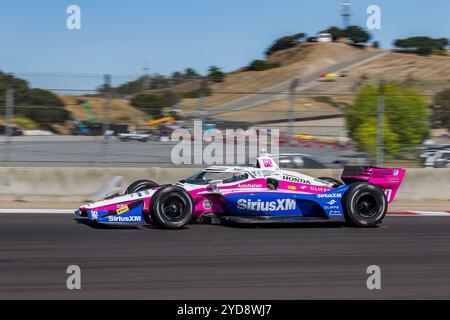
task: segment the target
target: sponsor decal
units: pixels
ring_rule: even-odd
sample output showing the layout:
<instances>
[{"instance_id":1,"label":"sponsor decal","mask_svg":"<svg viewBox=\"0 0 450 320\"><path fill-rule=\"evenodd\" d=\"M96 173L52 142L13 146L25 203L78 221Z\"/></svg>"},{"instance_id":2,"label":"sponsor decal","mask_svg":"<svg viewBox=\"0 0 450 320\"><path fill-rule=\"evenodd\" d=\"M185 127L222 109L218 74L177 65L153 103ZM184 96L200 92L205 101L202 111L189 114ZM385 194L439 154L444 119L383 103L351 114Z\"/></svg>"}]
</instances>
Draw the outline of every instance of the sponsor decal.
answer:
<instances>
[{"instance_id":1,"label":"sponsor decal","mask_svg":"<svg viewBox=\"0 0 450 320\"><path fill-rule=\"evenodd\" d=\"M115 211L118 213L116 214L121 215L129 211L130 210L128 206L123 206Z\"/></svg>"},{"instance_id":2,"label":"sponsor decal","mask_svg":"<svg viewBox=\"0 0 450 320\"><path fill-rule=\"evenodd\" d=\"M121 217L119 216L109 216L108 218L108 222L141 222L143 217L137 216Z\"/></svg>"},{"instance_id":3,"label":"sponsor decal","mask_svg":"<svg viewBox=\"0 0 450 320\"><path fill-rule=\"evenodd\" d=\"M271 159L263 159L263 164L265 168L269 168L273 167L273 164Z\"/></svg>"},{"instance_id":4,"label":"sponsor decal","mask_svg":"<svg viewBox=\"0 0 450 320\"><path fill-rule=\"evenodd\" d=\"M323 192L331 190L331 188L323 187L314 186L310 186L310 191L319 192Z\"/></svg>"},{"instance_id":5,"label":"sponsor decal","mask_svg":"<svg viewBox=\"0 0 450 320\"><path fill-rule=\"evenodd\" d=\"M337 201L333 199L334 200L332 200L328 202L327 203L327 204L332 205L334 205Z\"/></svg>"},{"instance_id":6,"label":"sponsor decal","mask_svg":"<svg viewBox=\"0 0 450 320\"><path fill-rule=\"evenodd\" d=\"M263 188L262 184L253 184L249 183L251 184L240 184L239 183L238 188Z\"/></svg>"},{"instance_id":7,"label":"sponsor decal","mask_svg":"<svg viewBox=\"0 0 450 320\"><path fill-rule=\"evenodd\" d=\"M311 184L311 182L307 180L299 178L299 177L288 175L284 174L283 176L283 180L305 184Z\"/></svg>"},{"instance_id":8,"label":"sponsor decal","mask_svg":"<svg viewBox=\"0 0 450 320\"><path fill-rule=\"evenodd\" d=\"M296 210L296 203L295 199L278 199L275 201L263 201L259 199L258 200L244 199L239 199L237 202L237 207L242 210L261 211L279 211Z\"/></svg>"},{"instance_id":9,"label":"sponsor decal","mask_svg":"<svg viewBox=\"0 0 450 320\"><path fill-rule=\"evenodd\" d=\"M329 194L323 193L325 194L319 194L318 193L317 198L341 198L342 196L342 194L338 193L333 193Z\"/></svg>"},{"instance_id":10,"label":"sponsor decal","mask_svg":"<svg viewBox=\"0 0 450 320\"><path fill-rule=\"evenodd\" d=\"M399 170L394 170L393 176L398 176L399 174Z\"/></svg>"},{"instance_id":11,"label":"sponsor decal","mask_svg":"<svg viewBox=\"0 0 450 320\"><path fill-rule=\"evenodd\" d=\"M98 218L98 212L96 211L91 211L91 216L92 220L97 220Z\"/></svg>"},{"instance_id":12,"label":"sponsor decal","mask_svg":"<svg viewBox=\"0 0 450 320\"><path fill-rule=\"evenodd\" d=\"M297 189L296 186L289 185L288 188L290 190L296 190Z\"/></svg>"}]
</instances>

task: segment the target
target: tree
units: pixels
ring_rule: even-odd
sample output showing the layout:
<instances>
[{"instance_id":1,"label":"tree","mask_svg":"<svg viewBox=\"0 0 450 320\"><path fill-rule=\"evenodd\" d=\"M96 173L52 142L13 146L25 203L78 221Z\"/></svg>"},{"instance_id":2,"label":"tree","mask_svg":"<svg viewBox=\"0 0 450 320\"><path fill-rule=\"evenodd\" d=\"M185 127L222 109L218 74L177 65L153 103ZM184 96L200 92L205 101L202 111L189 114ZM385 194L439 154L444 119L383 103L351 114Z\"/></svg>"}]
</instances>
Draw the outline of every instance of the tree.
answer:
<instances>
[{"instance_id":1,"label":"tree","mask_svg":"<svg viewBox=\"0 0 450 320\"><path fill-rule=\"evenodd\" d=\"M32 120L37 123L42 127L46 129L51 129L51 124L62 123L70 118L70 112L66 110L64 104L57 95L49 91L41 89L35 89L29 88L28 83L24 80L0 72L0 106L5 105L5 91L9 88L14 89L14 102L16 106L14 115ZM0 111L3 115L4 110L0 107Z\"/></svg>"},{"instance_id":2,"label":"tree","mask_svg":"<svg viewBox=\"0 0 450 320\"><path fill-rule=\"evenodd\" d=\"M226 75L225 73L221 71L218 67L214 66L211 66L209 69L208 78L210 81L218 83L223 82Z\"/></svg>"},{"instance_id":3,"label":"tree","mask_svg":"<svg viewBox=\"0 0 450 320\"><path fill-rule=\"evenodd\" d=\"M306 33L298 33L298 34L287 36L282 37L276 40L266 51L266 55L270 55L277 51L288 49L294 47L298 42L300 40L306 37Z\"/></svg>"},{"instance_id":4,"label":"tree","mask_svg":"<svg viewBox=\"0 0 450 320\"><path fill-rule=\"evenodd\" d=\"M166 92L162 94L139 94L133 97L130 104L140 109L150 115L156 119L161 117L164 109L172 106L179 102L179 98L175 94L171 92Z\"/></svg>"},{"instance_id":5,"label":"tree","mask_svg":"<svg viewBox=\"0 0 450 320\"><path fill-rule=\"evenodd\" d=\"M370 159L375 159L377 150L377 124L375 118L371 118L361 125L357 127L353 135L353 139L354 141L361 151L366 152ZM392 131L391 127L387 121L385 121L384 130L384 153L391 156L399 153L401 149L398 139L397 135Z\"/></svg>"},{"instance_id":6,"label":"tree","mask_svg":"<svg viewBox=\"0 0 450 320\"><path fill-rule=\"evenodd\" d=\"M385 123L384 129L385 135L384 146L384 150L387 157L392 157L400 153L407 152L423 142L429 136L429 128L427 104L425 98L413 89L399 89L396 85L390 84L385 86L384 90L385 100L385 111L384 115ZM373 159L376 146L377 106L380 89L372 85L365 85L359 91L354 104L347 109L346 115L347 127L351 137L355 142L359 150L367 151Z\"/></svg>"},{"instance_id":7,"label":"tree","mask_svg":"<svg viewBox=\"0 0 450 320\"><path fill-rule=\"evenodd\" d=\"M348 38L349 39L354 43L358 44L363 43L365 43L371 39L371 35L366 31L362 28L358 26L350 26L343 32L343 36Z\"/></svg>"},{"instance_id":8,"label":"tree","mask_svg":"<svg viewBox=\"0 0 450 320\"><path fill-rule=\"evenodd\" d=\"M446 128L450 131L450 88L437 93L434 99L433 112L432 117L433 123L436 128Z\"/></svg>"},{"instance_id":9,"label":"tree","mask_svg":"<svg viewBox=\"0 0 450 320\"><path fill-rule=\"evenodd\" d=\"M201 78L201 75L198 73L192 68L186 68L184 72L184 77L189 80L197 80Z\"/></svg>"},{"instance_id":10,"label":"tree","mask_svg":"<svg viewBox=\"0 0 450 320\"><path fill-rule=\"evenodd\" d=\"M323 33L329 33L333 36L333 41L335 41L341 38L347 38L356 44L365 43L371 39L371 34L366 31L362 28L358 26L350 26L345 29L341 29L335 26L334 26L320 32Z\"/></svg>"},{"instance_id":11,"label":"tree","mask_svg":"<svg viewBox=\"0 0 450 320\"><path fill-rule=\"evenodd\" d=\"M423 55L427 55L431 54L435 52L443 52L449 44L449 40L446 38L442 38L434 39L429 37L419 36L415 36L417 37L412 37L404 39L398 39L394 41L394 45L399 48L411 51Z\"/></svg>"}]
</instances>

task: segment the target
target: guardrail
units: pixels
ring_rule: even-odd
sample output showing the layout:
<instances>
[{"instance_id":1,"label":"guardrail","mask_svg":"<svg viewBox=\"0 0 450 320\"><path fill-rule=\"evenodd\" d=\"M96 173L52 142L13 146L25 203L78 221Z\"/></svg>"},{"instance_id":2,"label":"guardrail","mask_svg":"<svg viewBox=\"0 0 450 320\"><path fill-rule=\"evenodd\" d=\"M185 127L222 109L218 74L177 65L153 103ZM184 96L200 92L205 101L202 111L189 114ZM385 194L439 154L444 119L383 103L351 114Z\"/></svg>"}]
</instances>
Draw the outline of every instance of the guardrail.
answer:
<instances>
[{"instance_id":1,"label":"guardrail","mask_svg":"<svg viewBox=\"0 0 450 320\"><path fill-rule=\"evenodd\" d=\"M106 194L121 191L134 181L141 179L150 179L162 184L167 183L172 183L192 174L200 169L192 168L147 168L143 169L137 168L0 168L0 200L25 201L59 201L63 202L96 200ZM396 199L403 200L450 200L450 169L408 169L405 179L400 189ZM328 176L338 178L343 170L325 169L323 170L304 170L300 172L313 176Z\"/></svg>"}]
</instances>

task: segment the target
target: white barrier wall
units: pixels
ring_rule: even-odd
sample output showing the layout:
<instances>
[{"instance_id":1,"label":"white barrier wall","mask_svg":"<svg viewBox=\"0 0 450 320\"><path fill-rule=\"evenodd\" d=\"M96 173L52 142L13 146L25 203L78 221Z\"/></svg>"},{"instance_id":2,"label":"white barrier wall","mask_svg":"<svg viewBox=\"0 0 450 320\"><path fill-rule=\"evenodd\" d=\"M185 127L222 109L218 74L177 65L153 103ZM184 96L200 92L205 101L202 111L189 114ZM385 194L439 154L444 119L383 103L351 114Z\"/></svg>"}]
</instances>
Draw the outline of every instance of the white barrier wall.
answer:
<instances>
[{"instance_id":1,"label":"white barrier wall","mask_svg":"<svg viewBox=\"0 0 450 320\"><path fill-rule=\"evenodd\" d=\"M155 168L145 169L121 168L0 168L0 200L33 201L39 200L44 201L50 200L55 201L78 201L95 200L111 183L111 179L116 176L124 177L119 188L114 191L123 191L131 182L141 179L148 179L153 180L161 184L174 182L190 175L200 169L172 168ZM404 182L400 188L397 199L408 200L450 200L450 169L408 169ZM303 173L318 177L323 176L339 178L342 170L302 170Z\"/></svg>"}]
</instances>

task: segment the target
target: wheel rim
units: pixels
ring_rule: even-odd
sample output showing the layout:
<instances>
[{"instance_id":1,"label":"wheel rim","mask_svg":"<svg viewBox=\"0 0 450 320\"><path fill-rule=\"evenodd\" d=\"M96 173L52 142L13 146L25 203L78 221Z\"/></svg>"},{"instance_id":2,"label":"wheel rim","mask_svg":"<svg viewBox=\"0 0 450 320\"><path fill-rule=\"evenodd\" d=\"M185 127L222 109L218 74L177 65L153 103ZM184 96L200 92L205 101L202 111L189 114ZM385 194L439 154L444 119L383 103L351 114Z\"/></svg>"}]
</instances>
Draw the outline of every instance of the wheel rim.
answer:
<instances>
[{"instance_id":1,"label":"wheel rim","mask_svg":"<svg viewBox=\"0 0 450 320\"><path fill-rule=\"evenodd\" d=\"M358 196L356 200L355 201L356 205L356 209L359 215L362 217L367 219L372 218L378 214L378 202L376 198L371 194L367 192Z\"/></svg>"},{"instance_id":2,"label":"wheel rim","mask_svg":"<svg viewBox=\"0 0 450 320\"><path fill-rule=\"evenodd\" d=\"M171 195L164 198L161 202L161 207L163 216L168 220L172 222L177 222L184 218L185 214L186 216L187 203L183 196L177 195Z\"/></svg>"}]
</instances>

